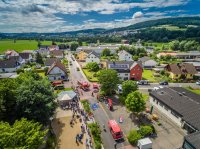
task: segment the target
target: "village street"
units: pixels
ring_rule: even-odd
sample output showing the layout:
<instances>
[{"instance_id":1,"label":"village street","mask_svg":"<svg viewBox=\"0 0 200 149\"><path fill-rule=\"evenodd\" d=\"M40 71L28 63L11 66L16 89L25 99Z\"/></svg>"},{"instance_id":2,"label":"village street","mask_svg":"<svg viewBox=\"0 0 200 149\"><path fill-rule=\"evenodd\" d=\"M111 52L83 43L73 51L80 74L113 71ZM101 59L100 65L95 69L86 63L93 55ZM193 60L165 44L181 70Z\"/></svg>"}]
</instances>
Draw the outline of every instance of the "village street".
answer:
<instances>
[{"instance_id":1,"label":"village street","mask_svg":"<svg viewBox=\"0 0 200 149\"><path fill-rule=\"evenodd\" d=\"M103 147L106 149L114 149L114 144L115 142L107 126L108 120L113 118L111 116L109 113L108 114L101 104L97 104L99 105L99 108L97 110L93 111L96 122L97 122L100 124L101 129L103 125L103 123L106 127L106 132L102 129L102 133ZM68 60L72 62L72 65L69 67L70 71L70 81L72 81L74 86L76 86L78 80L84 81L88 81L86 77L85 76L82 71L78 71L77 72L77 67L79 67L81 69L77 61L73 61L71 58L71 54L68 54L66 57ZM92 92L92 88L91 91L85 92L81 92L83 93L82 98L82 99L86 99L92 104L97 103L97 102L96 98L91 96ZM129 142L124 142L117 144L117 148L120 148L128 145L131 148L128 143Z\"/></svg>"}]
</instances>

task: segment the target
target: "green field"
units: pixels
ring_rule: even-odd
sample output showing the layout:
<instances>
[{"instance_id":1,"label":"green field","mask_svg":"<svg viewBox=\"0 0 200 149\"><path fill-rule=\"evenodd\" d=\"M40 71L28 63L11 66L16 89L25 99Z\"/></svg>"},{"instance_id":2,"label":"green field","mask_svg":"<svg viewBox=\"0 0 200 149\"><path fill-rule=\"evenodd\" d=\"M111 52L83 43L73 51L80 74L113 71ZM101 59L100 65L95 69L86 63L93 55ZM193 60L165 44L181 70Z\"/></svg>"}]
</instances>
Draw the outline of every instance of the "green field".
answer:
<instances>
[{"instance_id":1,"label":"green field","mask_svg":"<svg viewBox=\"0 0 200 149\"><path fill-rule=\"evenodd\" d=\"M24 50L36 50L38 47L37 48L38 42L34 40L16 40L16 42L13 41L15 40L0 40L0 52L1 54L5 52L6 50L11 49L16 50L18 52L22 52ZM51 45L52 43L52 41L44 41L40 43L43 45Z\"/></svg>"},{"instance_id":2,"label":"green field","mask_svg":"<svg viewBox=\"0 0 200 149\"><path fill-rule=\"evenodd\" d=\"M186 30L188 28L179 28L178 26L168 25L158 25L160 26L152 27L153 28L164 28L171 31L182 30Z\"/></svg>"},{"instance_id":3,"label":"green field","mask_svg":"<svg viewBox=\"0 0 200 149\"><path fill-rule=\"evenodd\" d=\"M149 70L143 70L142 78L145 80L149 80L151 82L157 82L157 81L153 75L153 71Z\"/></svg>"}]
</instances>

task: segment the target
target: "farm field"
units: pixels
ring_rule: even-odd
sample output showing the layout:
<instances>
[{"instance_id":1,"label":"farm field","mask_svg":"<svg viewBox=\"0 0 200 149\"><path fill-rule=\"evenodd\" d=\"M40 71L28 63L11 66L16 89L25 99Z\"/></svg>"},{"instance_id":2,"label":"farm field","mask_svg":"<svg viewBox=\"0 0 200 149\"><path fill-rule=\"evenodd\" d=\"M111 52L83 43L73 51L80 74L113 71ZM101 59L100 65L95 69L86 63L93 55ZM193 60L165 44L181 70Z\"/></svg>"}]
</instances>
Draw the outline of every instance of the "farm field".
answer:
<instances>
[{"instance_id":1,"label":"farm field","mask_svg":"<svg viewBox=\"0 0 200 149\"><path fill-rule=\"evenodd\" d=\"M34 40L16 40L15 44L14 41L15 40L0 40L0 52L1 54L5 52L6 50L11 49L16 50L18 52L22 52L24 50L36 50L38 47L37 48L38 42ZM41 44L46 45L51 45L52 43L52 41L42 41Z\"/></svg>"},{"instance_id":2,"label":"farm field","mask_svg":"<svg viewBox=\"0 0 200 149\"><path fill-rule=\"evenodd\" d=\"M186 30L188 28L179 28L178 26L168 25L159 25L161 26L153 27L154 28L164 28L171 31L182 30Z\"/></svg>"}]
</instances>

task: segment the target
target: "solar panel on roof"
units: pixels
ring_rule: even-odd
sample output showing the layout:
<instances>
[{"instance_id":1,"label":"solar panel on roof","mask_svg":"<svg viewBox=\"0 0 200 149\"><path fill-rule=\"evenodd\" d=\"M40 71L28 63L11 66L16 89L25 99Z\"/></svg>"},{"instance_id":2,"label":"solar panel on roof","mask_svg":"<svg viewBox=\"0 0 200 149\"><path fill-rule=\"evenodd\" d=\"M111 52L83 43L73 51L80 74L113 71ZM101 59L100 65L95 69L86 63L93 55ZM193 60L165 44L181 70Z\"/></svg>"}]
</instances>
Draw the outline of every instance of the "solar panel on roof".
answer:
<instances>
[{"instance_id":1,"label":"solar panel on roof","mask_svg":"<svg viewBox=\"0 0 200 149\"><path fill-rule=\"evenodd\" d=\"M110 68L128 68L128 65L124 64L110 64Z\"/></svg>"}]
</instances>

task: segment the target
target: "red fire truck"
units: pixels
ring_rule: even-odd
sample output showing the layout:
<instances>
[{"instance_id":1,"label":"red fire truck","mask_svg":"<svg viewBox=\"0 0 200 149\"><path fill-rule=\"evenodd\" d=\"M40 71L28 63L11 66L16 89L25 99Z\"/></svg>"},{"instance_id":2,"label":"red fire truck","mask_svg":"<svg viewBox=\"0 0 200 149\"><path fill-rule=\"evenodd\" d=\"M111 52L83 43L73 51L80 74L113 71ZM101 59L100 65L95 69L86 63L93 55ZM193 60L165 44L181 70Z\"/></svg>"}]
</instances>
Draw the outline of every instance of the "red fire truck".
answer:
<instances>
[{"instance_id":1,"label":"red fire truck","mask_svg":"<svg viewBox=\"0 0 200 149\"><path fill-rule=\"evenodd\" d=\"M109 120L108 122L108 126L112 135L114 139L114 140L118 140L123 139L123 133L120 127L115 120Z\"/></svg>"}]
</instances>

